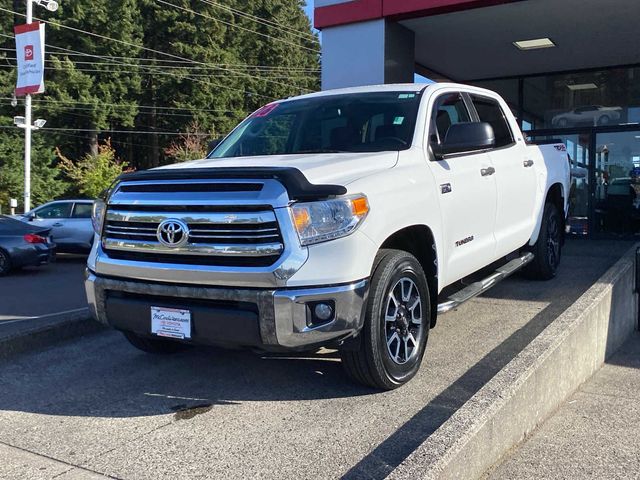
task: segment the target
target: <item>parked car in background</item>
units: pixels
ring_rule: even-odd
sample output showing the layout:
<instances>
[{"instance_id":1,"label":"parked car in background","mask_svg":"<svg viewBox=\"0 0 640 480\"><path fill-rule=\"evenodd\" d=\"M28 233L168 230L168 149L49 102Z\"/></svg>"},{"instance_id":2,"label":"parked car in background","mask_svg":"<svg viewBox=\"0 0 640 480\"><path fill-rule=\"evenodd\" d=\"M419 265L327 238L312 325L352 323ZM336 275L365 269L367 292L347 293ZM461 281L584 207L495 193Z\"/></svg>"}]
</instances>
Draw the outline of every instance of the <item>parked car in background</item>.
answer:
<instances>
[{"instance_id":1,"label":"parked car in background","mask_svg":"<svg viewBox=\"0 0 640 480\"><path fill-rule=\"evenodd\" d=\"M553 126L563 127L573 125L605 125L614 124L621 119L622 111L622 107L587 106L583 106L553 117L552 122Z\"/></svg>"},{"instance_id":2,"label":"parked car in background","mask_svg":"<svg viewBox=\"0 0 640 480\"><path fill-rule=\"evenodd\" d=\"M50 235L51 229L33 226L4 215L0 215L0 276L5 275L14 268L26 266L37 266L48 263L54 258L55 245L52 241Z\"/></svg>"},{"instance_id":3,"label":"parked car in background","mask_svg":"<svg viewBox=\"0 0 640 480\"><path fill-rule=\"evenodd\" d=\"M20 216L20 220L31 223L35 226L51 229L51 235L58 248L58 252L74 253L79 252L88 252L91 248L94 234L91 219L93 200L63 200L50 202L36 208Z\"/></svg>"}]
</instances>

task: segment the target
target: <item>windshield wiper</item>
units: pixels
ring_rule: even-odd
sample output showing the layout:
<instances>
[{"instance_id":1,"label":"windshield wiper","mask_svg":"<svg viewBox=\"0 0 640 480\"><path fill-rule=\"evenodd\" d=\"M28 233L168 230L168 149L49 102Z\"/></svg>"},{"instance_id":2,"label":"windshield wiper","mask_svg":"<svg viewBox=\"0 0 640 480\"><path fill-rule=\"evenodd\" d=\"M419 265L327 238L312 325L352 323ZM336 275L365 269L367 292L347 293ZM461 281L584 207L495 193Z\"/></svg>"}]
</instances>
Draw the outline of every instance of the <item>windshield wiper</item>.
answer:
<instances>
[{"instance_id":1,"label":"windshield wiper","mask_svg":"<svg viewBox=\"0 0 640 480\"><path fill-rule=\"evenodd\" d=\"M354 153L349 151L344 150L330 149L310 149L308 150L299 150L291 153L295 154L316 153Z\"/></svg>"}]
</instances>

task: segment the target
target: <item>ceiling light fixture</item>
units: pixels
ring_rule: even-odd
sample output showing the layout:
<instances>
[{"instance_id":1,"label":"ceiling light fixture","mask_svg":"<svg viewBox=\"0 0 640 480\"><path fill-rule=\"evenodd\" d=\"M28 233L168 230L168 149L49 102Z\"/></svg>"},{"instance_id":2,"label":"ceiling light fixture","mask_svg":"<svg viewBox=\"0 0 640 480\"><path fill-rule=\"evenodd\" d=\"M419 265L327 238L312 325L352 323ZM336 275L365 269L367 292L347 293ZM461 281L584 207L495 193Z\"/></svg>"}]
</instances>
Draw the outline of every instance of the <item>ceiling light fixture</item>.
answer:
<instances>
[{"instance_id":1,"label":"ceiling light fixture","mask_svg":"<svg viewBox=\"0 0 640 480\"><path fill-rule=\"evenodd\" d=\"M537 49L552 48L557 46L551 39L545 37L544 38L516 41L512 43L520 50L533 50Z\"/></svg>"},{"instance_id":2,"label":"ceiling light fixture","mask_svg":"<svg viewBox=\"0 0 640 480\"><path fill-rule=\"evenodd\" d=\"M567 84L567 88L572 91L589 90L597 89L599 88L596 84L592 83L584 83L582 84Z\"/></svg>"}]
</instances>

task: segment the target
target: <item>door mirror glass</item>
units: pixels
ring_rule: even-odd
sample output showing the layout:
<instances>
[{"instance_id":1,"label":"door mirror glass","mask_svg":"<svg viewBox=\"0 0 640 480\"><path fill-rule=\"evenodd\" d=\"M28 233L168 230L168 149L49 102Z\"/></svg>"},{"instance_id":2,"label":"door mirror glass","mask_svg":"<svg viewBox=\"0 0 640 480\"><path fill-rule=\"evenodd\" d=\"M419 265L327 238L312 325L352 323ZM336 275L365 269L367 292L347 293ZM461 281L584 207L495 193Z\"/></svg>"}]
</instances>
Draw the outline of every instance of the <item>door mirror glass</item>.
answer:
<instances>
[{"instance_id":1,"label":"door mirror glass","mask_svg":"<svg viewBox=\"0 0 640 480\"><path fill-rule=\"evenodd\" d=\"M493 129L489 123L483 122L466 122L451 125L448 130L444 141L438 145L433 145L434 153L438 159L448 155L489 149L495 147L495 135Z\"/></svg>"}]
</instances>

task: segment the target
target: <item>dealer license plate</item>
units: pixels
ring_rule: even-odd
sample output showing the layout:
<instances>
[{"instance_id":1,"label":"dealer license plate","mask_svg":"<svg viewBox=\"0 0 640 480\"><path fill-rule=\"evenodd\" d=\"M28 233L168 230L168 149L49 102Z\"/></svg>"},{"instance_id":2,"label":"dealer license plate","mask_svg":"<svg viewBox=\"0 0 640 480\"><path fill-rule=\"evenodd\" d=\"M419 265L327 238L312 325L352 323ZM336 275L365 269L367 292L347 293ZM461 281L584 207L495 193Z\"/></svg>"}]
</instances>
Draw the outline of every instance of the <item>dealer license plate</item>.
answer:
<instances>
[{"instance_id":1,"label":"dealer license plate","mask_svg":"<svg viewBox=\"0 0 640 480\"><path fill-rule=\"evenodd\" d=\"M191 339L191 313L189 310L151 306L151 332L156 335L164 337L183 339Z\"/></svg>"}]
</instances>

